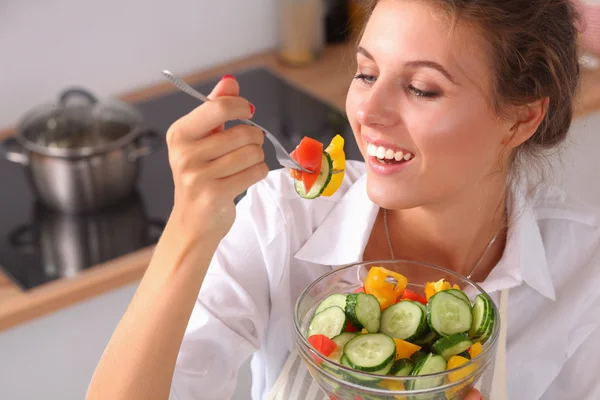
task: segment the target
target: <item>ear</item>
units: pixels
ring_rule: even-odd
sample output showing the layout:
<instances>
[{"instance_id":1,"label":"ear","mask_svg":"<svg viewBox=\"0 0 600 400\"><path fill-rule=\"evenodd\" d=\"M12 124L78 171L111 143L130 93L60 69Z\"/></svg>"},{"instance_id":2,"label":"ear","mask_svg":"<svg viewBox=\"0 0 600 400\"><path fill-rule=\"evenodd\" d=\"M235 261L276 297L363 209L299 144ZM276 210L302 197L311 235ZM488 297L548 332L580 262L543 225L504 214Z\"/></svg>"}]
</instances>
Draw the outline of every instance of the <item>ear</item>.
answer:
<instances>
[{"instance_id":1,"label":"ear","mask_svg":"<svg viewBox=\"0 0 600 400\"><path fill-rule=\"evenodd\" d=\"M508 135L504 137L502 143L508 147L515 148L519 146L530 138L536 131L546 115L549 104L549 97L545 97L541 99L524 105L515 106L513 110L514 122Z\"/></svg>"}]
</instances>

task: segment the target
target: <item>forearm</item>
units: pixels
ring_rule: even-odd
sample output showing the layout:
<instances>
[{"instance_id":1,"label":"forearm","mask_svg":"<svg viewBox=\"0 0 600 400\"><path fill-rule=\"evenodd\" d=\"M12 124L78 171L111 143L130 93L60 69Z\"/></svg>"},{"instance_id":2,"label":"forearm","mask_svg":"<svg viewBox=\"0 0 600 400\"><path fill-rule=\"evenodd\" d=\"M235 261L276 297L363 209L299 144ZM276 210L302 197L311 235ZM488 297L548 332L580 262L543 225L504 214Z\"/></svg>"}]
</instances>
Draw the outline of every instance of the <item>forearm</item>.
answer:
<instances>
[{"instance_id":1,"label":"forearm","mask_svg":"<svg viewBox=\"0 0 600 400\"><path fill-rule=\"evenodd\" d=\"M115 331L97 367L88 391L87 400L106 399L118 400L123 399L132 400L167 399L177 356L183 336L199 290L217 245L215 241L206 241L202 243L186 243L175 227L168 225L163 236L157 246L154 255L133 299Z\"/></svg>"}]
</instances>

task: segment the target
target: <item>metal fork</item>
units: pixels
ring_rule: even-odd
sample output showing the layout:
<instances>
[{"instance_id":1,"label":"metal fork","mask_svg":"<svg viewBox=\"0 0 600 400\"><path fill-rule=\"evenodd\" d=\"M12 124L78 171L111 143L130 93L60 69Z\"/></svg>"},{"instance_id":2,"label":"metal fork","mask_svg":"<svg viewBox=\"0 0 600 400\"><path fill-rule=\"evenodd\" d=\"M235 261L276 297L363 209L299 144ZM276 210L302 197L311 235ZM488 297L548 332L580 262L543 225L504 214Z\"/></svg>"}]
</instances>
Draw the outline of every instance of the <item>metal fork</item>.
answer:
<instances>
[{"instance_id":1,"label":"metal fork","mask_svg":"<svg viewBox=\"0 0 600 400\"><path fill-rule=\"evenodd\" d=\"M243 119L240 121L258 128L263 131L266 136L273 145L275 149L276 157L282 167L299 170L310 173L314 172L300 166L298 162L292 158L279 141L269 131L257 124L249 120ZM162 73L167 77L169 81L182 91L204 102L211 101L206 96L196 90L180 78L176 76L168 70L163 70ZM335 173L342 171L333 171Z\"/></svg>"},{"instance_id":2,"label":"metal fork","mask_svg":"<svg viewBox=\"0 0 600 400\"><path fill-rule=\"evenodd\" d=\"M252 126L259 128L266 136L273 145L275 149L277 159L282 166L287 168L299 170L310 173L314 172L302 167L296 160L294 160L291 156L273 134L272 134L266 129L250 120L242 119L240 121ZM210 100L204 95L196 90L180 78L176 76L171 72L167 70L163 70L162 72L172 84L182 91L201 101L205 102ZM338 170L334 169L331 174L337 174L343 172L343 170Z\"/></svg>"}]
</instances>

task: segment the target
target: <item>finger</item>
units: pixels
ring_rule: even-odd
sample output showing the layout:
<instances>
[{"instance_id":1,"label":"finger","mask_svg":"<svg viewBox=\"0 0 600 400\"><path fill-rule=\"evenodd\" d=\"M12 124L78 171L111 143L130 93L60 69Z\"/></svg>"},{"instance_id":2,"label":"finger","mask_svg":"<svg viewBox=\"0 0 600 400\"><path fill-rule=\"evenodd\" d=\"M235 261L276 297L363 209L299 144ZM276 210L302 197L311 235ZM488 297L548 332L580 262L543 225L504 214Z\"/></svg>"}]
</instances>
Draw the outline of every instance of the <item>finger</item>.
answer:
<instances>
[{"instance_id":1,"label":"finger","mask_svg":"<svg viewBox=\"0 0 600 400\"><path fill-rule=\"evenodd\" d=\"M208 164L207 175L217 179L228 177L240 172L254 165L264 161L264 152L261 146L257 145L247 145L231 152L215 160Z\"/></svg>"},{"instance_id":2,"label":"finger","mask_svg":"<svg viewBox=\"0 0 600 400\"><path fill-rule=\"evenodd\" d=\"M220 181L228 196L235 197L247 190L251 186L265 178L269 171L268 167L265 162L261 162L241 171L236 174L223 179Z\"/></svg>"},{"instance_id":3,"label":"finger","mask_svg":"<svg viewBox=\"0 0 600 400\"><path fill-rule=\"evenodd\" d=\"M226 75L222 77L222 78L213 89L213 90L207 97L212 100L222 96L239 96L240 90L239 84L233 75ZM211 132L216 133L224 130L224 124L223 124L215 129Z\"/></svg>"},{"instance_id":4,"label":"finger","mask_svg":"<svg viewBox=\"0 0 600 400\"><path fill-rule=\"evenodd\" d=\"M239 96L240 89L239 84L233 75L225 75L215 86L211 92L207 97L212 100L224 96Z\"/></svg>"},{"instance_id":5,"label":"finger","mask_svg":"<svg viewBox=\"0 0 600 400\"><path fill-rule=\"evenodd\" d=\"M200 139L211 133L213 129L218 128L227 121L238 119L247 119L251 117L254 111L254 106L249 103L246 99L235 96L222 96L204 103L173 123L167 133L169 142L184 140L190 141Z\"/></svg>"},{"instance_id":6,"label":"finger","mask_svg":"<svg viewBox=\"0 0 600 400\"><path fill-rule=\"evenodd\" d=\"M258 128L244 124L240 124L230 128L216 135L210 135L199 142L198 146L191 151L187 151L181 156L185 158L186 168L198 167L207 162L215 160L231 152L248 145L256 145L261 146L264 142L264 133Z\"/></svg>"},{"instance_id":7,"label":"finger","mask_svg":"<svg viewBox=\"0 0 600 400\"><path fill-rule=\"evenodd\" d=\"M477 389L473 389L465 398L464 400L482 400L482 397L480 393Z\"/></svg>"}]
</instances>

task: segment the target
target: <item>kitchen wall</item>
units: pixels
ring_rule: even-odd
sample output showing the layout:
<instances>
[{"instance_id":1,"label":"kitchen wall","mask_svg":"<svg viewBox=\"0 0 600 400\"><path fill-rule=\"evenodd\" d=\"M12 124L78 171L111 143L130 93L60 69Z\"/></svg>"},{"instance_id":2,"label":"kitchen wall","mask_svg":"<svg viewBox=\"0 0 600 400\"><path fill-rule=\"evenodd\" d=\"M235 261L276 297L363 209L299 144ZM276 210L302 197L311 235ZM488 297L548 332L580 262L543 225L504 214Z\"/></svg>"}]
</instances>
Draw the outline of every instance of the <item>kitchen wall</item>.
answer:
<instances>
[{"instance_id":1,"label":"kitchen wall","mask_svg":"<svg viewBox=\"0 0 600 400\"><path fill-rule=\"evenodd\" d=\"M264 50L276 45L276 16L277 0L183 0L161 1L131 0L0 0L0 128L12 126L23 113L38 103L54 99L57 93L67 85L83 85L100 95L112 95L161 81L161 69L169 69L182 74Z\"/></svg>"}]
</instances>

